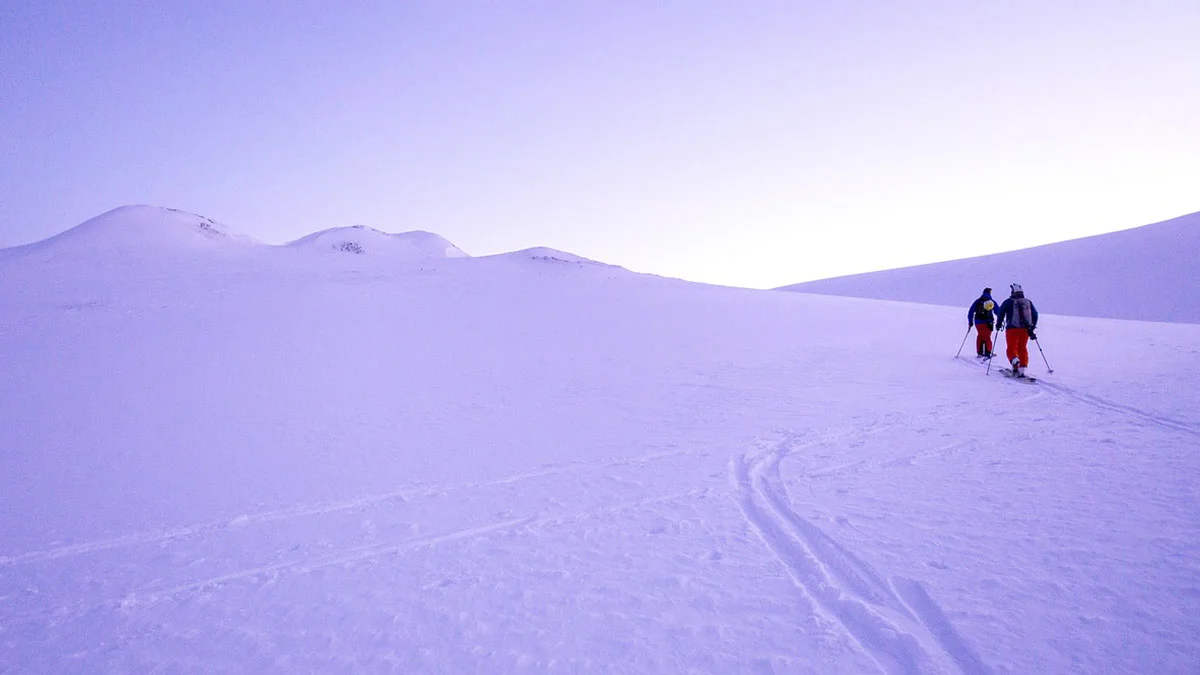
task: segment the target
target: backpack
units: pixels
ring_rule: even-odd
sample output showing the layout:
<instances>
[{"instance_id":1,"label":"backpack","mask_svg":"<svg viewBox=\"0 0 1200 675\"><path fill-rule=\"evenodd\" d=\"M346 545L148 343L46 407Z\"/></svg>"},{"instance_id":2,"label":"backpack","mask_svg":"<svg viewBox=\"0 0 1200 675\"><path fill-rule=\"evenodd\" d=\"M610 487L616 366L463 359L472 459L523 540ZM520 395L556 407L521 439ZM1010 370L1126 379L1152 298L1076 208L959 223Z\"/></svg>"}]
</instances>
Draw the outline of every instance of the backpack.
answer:
<instances>
[{"instance_id":1,"label":"backpack","mask_svg":"<svg viewBox=\"0 0 1200 675\"><path fill-rule=\"evenodd\" d=\"M1010 322L1010 327L1023 328L1029 328L1033 326L1032 309L1032 305L1031 301L1023 297L1014 299L1013 306L1012 320Z\"/></svg>"},{"instance_id":2,"label":"backpack","mask_svg":"<svg viewBox=\"0 0 1200 675\"><path fill-rule=\"evenodd\" d=\"M984 299L977 303L974 319L976 323L982 323L991 325L993 320L993 311L995 304L991 299Z\"/></svg>"}]
</instances>

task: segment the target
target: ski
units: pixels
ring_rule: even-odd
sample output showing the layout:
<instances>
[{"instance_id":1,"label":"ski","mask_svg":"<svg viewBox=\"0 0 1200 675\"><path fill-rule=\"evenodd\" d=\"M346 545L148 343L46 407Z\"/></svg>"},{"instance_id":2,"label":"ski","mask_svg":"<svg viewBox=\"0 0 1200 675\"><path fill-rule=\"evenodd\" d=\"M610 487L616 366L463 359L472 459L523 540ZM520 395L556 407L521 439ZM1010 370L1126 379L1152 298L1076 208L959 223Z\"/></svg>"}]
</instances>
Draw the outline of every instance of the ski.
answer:
<instances>
[{"instance_id":1,"label":"ski","mask_svg":"<svg viewBox=\"0 0 1200 675\"><path fill-rule=\"evenodd\" d=\"M1015 373L1012 369L1006 368L1000 368L999 371L1000 372L1010 379L1021 380L1033 383L1037 382L1036 378L1026 375L1022 376Z\"/></svg>"}]
</instances>

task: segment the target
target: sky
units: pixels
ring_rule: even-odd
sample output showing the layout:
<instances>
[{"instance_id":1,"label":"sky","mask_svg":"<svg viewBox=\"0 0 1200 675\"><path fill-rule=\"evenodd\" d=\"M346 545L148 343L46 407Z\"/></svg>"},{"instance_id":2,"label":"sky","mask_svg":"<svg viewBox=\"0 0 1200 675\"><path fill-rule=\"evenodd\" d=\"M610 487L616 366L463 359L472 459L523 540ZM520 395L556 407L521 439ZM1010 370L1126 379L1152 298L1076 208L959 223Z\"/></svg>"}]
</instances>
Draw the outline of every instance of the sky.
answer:
<instances>
[{"instance_id":1,"label":"sky","mask_svg":"<svg viewBox=\"0 0 1200 675\"><path fill-rule=\"evenodd\" d=\"M1200 2L1146 1L960 3L615 1L307 2L213 0L209 2L0 3L0 247L43 239L119 205L145 203L196 211L267 242L282 243L324 228L358 224L395 232L418 229L436 232L474 256L545 245L640 271L720 284L761 287L1010 250L1132 227L1200 210Z\"/></svg>"}]
</instances>

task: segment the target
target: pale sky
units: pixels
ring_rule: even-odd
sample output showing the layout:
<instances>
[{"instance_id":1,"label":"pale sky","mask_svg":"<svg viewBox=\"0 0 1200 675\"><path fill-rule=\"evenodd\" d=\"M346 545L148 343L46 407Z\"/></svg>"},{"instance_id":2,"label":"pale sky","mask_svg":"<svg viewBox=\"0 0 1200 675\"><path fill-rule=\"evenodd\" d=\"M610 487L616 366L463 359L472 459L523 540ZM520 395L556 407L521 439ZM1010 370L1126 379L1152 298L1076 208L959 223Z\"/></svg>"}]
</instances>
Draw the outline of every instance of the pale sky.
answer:
<instances>
[{"instance_id":1,"label":"pale sky","mask_svg":"<svg viewBox=\"0 0 1200 675\"><path fill-rule=\"evenodd\" d=\"M835 2L662 0L331 2L213 0L208 2L3 2L0 17L0 247L46 238L120 204L147 203L194 211L268 242L281 243L327 227L360 224L388 231L433 230L474 256L543 245L650 273L756 288L1008 250L1141 225L1200 210L1200 1Z\"/></svg>"}]
</instances>

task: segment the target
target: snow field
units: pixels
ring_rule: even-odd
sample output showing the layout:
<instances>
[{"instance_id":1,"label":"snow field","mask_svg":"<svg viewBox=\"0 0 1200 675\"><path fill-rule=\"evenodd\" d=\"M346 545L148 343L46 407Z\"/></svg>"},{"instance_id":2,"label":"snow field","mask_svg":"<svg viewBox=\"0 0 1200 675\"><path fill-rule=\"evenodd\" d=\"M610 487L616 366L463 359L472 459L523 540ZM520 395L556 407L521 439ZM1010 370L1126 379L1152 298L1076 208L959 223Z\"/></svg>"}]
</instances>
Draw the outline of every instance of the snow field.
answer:
<instances>
[{"instance_id":1,"label":"snow field","mask_svg":"<svg viewBox=\"0 0 1200 675\"><path fill-rule=\"evenodd\" d=\"M1032 386L1006 380L952 354L963 332L958 308L701 286L553 256L464 257L410 268L291 256L265 246L242 255L86 266L0 260L0 285L21 291L0 296L0 513L0 670L16 672L243 672L886 673L1188 672L1200 665L1200 586L1197 582L1200 326L1044 316L1038 332L1056 373L1048 375L1035 352Z\"/></svg>"}]
</instances>

